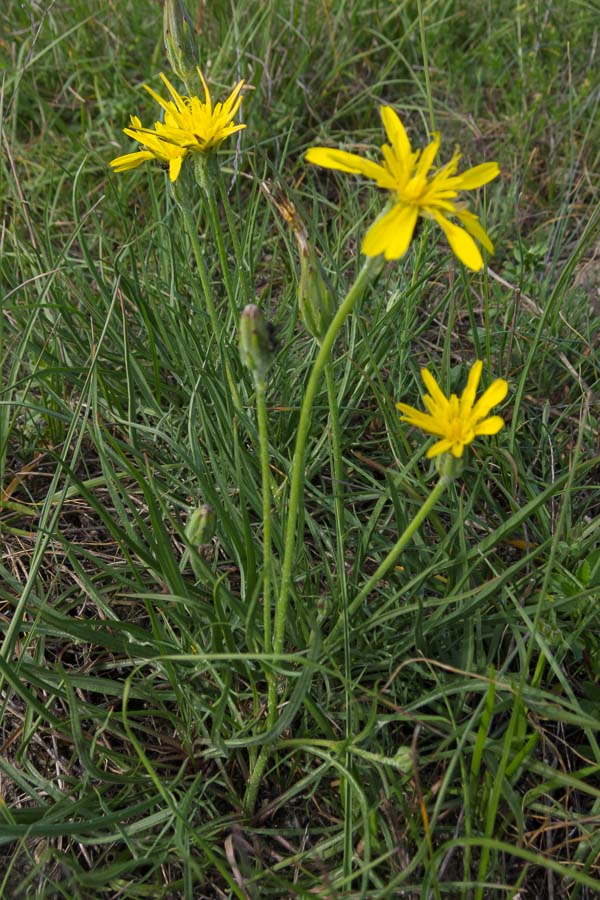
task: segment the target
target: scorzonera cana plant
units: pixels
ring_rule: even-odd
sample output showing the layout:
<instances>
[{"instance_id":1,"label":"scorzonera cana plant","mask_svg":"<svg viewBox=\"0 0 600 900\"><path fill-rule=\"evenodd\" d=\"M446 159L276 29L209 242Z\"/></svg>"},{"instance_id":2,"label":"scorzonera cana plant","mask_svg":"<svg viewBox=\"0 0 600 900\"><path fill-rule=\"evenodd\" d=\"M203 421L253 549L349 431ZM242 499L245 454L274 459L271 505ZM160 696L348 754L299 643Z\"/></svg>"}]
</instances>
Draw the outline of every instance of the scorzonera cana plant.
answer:
<instances>
[{"instance_id":1,"label":"scorzonera cana plant","mask_svg":"<svg viewBox=\"0 0 600 900\"><path fill-rule=\"evenodd\" d=\"M302 540L302 513L306 467L310 454L311 425L315 403L325 379L331 447L330 483L334 502L333 543L338 574L346 565L342 431L332 359L345 323L376 288L384 264L411 266L409 251L419 221L435 223L442 231L459 263L475 273L485 266L481 249L491 254L494 246L476 214L469 209L460 194L487 184L500 175L497 162L485 162L459 172L461 156L458 148L447 163L435 165L442 138L436 132L422 150L413 148L404 123L391 104L380 108L387 141L381 148L382 162L338 148L314 147L307 151L308 177L314 176L314 166L365 177L387 192L387 203L363 236L360 252L364 259L356 279L345 291L334 288L298 215L289 205L284 213L297 241L300 255L299 304L303 322L315 345L314 359L303 392L289 474L286 504L273 503L268 398L271 373L277 368L276 343L247 272L236 221L222 174L221 154L231 152L231 139L242 134L246 150L252 147L252 127L239 119L246 102L245 81L238 78L225 101L215 102L205 74L186 53L184 39L174 42L172 26L167 47L176 77L188 83L183 94L163 73L159 75L170 99L145 86L161 114L152 127L143 127L141 118L134 114L123 132L140 146L110 161L114 173L128 173L147 162L165 169L164 191L171 191L192 250L189 275L207 348L239 343L241 361L250 373L254 391L262 485L261 642L266 688L264 723L247 742L249 767L245 800L245 813L252 814L280 733L279 683L271 665L285 656L290 605L305 602L292 583L298 543ZM508 394L508 382L498 377L476 398L484 368L482 361L474 359L461 397L441 386L426 366L422 370L425 412L409 404L410 396L399 401L398 429L414 427L438 439L426 452L426 458L434 458L439 478L383 560L352 596L341 574L337 583L338 596L321 610L308 612L313 632L304 651L344 629L344 676L350 682L352 661L352 615L396 565L402 553L454 479L460 475L463 460L473 441L499 434L504 422L499 414L489 414ZM216 527L214 510L201 503L191 511L186 535L191 543L204 544ZM215 290L206 256L206 243L199 227L198 206L211 229L220 264L221 288ZM349 699L343 747L347 762L355 751L351 705ZM283 536L283 555L273 552L273 516ZM236 376L224 357L222 377L234 384ZM346 804L353 802L350 781L344 783ZM202 579L204 568L195 565L195 576ZM194 79L203 95L191 92ZM227 247L233 248L233 266Z\"/></svg>"}]
</instances>

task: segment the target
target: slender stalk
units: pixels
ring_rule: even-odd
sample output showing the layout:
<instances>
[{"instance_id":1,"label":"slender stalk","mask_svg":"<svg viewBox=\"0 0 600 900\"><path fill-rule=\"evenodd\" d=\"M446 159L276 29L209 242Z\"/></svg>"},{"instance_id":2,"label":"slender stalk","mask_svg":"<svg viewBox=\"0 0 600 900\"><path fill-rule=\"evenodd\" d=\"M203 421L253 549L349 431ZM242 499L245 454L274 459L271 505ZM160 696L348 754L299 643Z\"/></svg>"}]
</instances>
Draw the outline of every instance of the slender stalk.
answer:
<instances>
[{"instance_id":1,"label":"slender stalk","mask_svg":"<svg viewBox=\"0 0 600 900\"><path fill-rule=\"evenodd\" d=\"M201 160L196 164L195 171L206 201L208 213L219 256L223 279L234 322L238 320L239 312L235 294L230 275L229 266L222 227L213 187L213 180L212 173L207 172L207 166L212 162L209 160Z\"/></svg>"},{"instance_id":2,"label":"slender stalk","mask_svg":"<svg viewBox=\"0 0 600 900\"><path fill-rule=\"evenodd\" d=\"M452 480L451 476L443 474L424 503L375 572L368 580L357 595L348 606L346 615L350 617L377 584L393 566L401 553L430 512L437 501ZM331 631L328 640L331 640L338 630L346 621L343 615Z\"/></svg>"},{"instance_id":3,"label":"slender stalk","mask_svg":"<svg viewBox=\"0 0 600 900\"><path fill-rule=\"evenodd\" d=\"M236 226L233 218L231 204L221 169L219 168L217 173L216 180L227 222L228 230L232 241L234 254L236 262L236 269L238 277L238 283L241 289L243 303L246 304L252 301L252 295L250 283L242 250Z\"/></svg>"},{"instance_id":4,"label":"slender stalk","mask_svg":"<svg viewBox=\"0 0 600 900\"><path fill-rule=\"evenodd\" d=\"M309 378L301 410L292 467L290 498L286 527L286 536L280 593L276 603L273 648L275 655L282 654L285 635L285 627L289 596L293 559L295 551L298 513L304 486L304 467L306 443L310 426L312 409L322 373L329 359L332 347L343 324L364 292L374 271L380 264L377 258L367 258L356 280L344 299L323 339ZM264 744L250 776L244 800L245 813L251 815L254 810L261 779L270 757L271 746ZM269 725L273 726L277 713L276 683L269 684Z\"/></svg>"},{"instance_id":5,"label":"slender stalk","mask_svg":"<svg viewBox=\"0 0 600 900\"><path fill-rule=\"evenodd\" d=\"M259 388L257 384L256 394L257 414L258 420L261 463L262 497L263 527L263 555L264 563L263 586L263 613L264 653L272 653L271 598L272 554L271 539L271 501L267 417L264 385Z\"/></svg>"},{"instance_id":6,"label":"slender stalk","mask_svg":"<svg viewBox=\"0 0 600 900\"><path fill-rule=\"evenodd\" d=\"M264 653L272 653L271 587L272 570L270 471L269 464L267 418L264 384L255 377L257 412L259 431L261 466L263 521L263 555L264 563L263 586L263 617ZM244 806L247 813L252 814L255 806L259 788L270 754L270 746L264 744L252 769L244 798ZM268 688L268 712L267 731L275 725L277 714L277 685L275 675L269 670L266 675Z\"/></svg>"},{"instance_id":7,"label":"slender stalk","mask_svg":"<svg viewBox=\"0 0 600 900\"><path fill-rule=\"evenodd\" d=\"M215 339L219 339L221 331L213 299L211 283L198 236L197 225L192 214L191 202L188 194L184 188L176 190L175 197L182 212L186 230L191 243L192 249L204 295L204 298L213 329Z\"/></svg>"},{"instance_id":8,"label":"slender stalk","mask_svg":"<svg viewBox=\"0 0 600 900\"><path fill-rule=\"evenodd\" d=\"M372 276L373 271L380 265L378 257L366 259L356 280L341 304L324 337L310 375L302 405L291 471L291 483L280 591L275 610L274 641L274 652L279 655L283 649L292 570L296 546L298 512L303 492L305 453L306 443L311 421L312 409L323 370L328 360L335 340L343 324L364 292Z\"/></svg>"},{"instance_id":9,"label":"slender stalk","mask_svg":"<svg viewBox=\"0 0 600 900\"><path fill-rule=\"evenodd\" d=\"M252 768L246 789L243 803L244 811L249 817L253 814L262 778L271 754L271 744L263 744L255 764ZM269 683L269 695L271 685Z\"/></svg>"},{"instance_id":10,"label":"slender stalk","mask_svg":"<svg viewBox=\"0 0 600 900\"><path fill-rule=\"evenodd\" d=\"M352 699L351 682L352 673L351 662L350 627L348 612L348 593L345 569L344 530L343 520L344 514L342 446L339 414L332 362L328 359L324 369L327 387L331 441L331 472L334 500L336 539L336 560L338 595L342 606L344 636L344 686L346 714L345 719L345 737L349 745L353 733ZM344 835L344 876L349 877L351 873L353 851L352 840L353 823L352 814L353 808L352 785L350 779L343 777ZM351 766L351 755L348 749L345 755L345 767L349 770Z\"/></svg>"},{"instance_id":11,"label":"slender stalk","mask_svg":"<svg viewBox=\"0 0 600 900\"><path fill-rule=\"evenodd\" d=\"M265 389L257 385L257 406L261 460L262 499L263 511L263 555L264 563L263 586L263 611L264 653L272 652L272 559L271 522L271 501L269 456L268 447L267 415L265 397ZM267 675L268 689L268 730L275 725L277 714L277 688L276 679L272 672L268 671Z\"/></svg>"}]
</instances>

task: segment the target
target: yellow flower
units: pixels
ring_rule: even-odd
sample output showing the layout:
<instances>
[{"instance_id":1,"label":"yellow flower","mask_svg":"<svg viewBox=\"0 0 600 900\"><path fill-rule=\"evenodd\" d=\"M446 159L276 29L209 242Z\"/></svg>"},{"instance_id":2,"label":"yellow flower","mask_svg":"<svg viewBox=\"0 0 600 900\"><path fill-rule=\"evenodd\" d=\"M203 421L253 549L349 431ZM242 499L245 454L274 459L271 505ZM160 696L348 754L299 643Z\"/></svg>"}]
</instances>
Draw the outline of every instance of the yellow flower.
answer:
<instances>
[{"instance_id":1,"label":"yellow flower","mask_svg":"<svg viewBox=\"0 0 600 900\"><path fill-rule=\"evenodd\" d=\"M175 181L179 174L183 160L188 152L207 154L219 145L224 139L246 127L244 124L234 124L233 120L242 102L241 90L245 81L239 81L225 102L213 104L203 73L197 69L206 94L203 102L198 96L186 97L179 94L163 73L159 75L174 99L165 100L147 85L143 86L165 111L164 122L156 122L153 129L143 128L140 119L132 115L130 127L124 129L124 133L138 141L145 149L113 159L110 164L115 171L124 171L135 167L148 159L155 158L164 164L168 164L171 181Z\"/></svg>"},{"instance_id":2,"label":"yellow flower","mask_svg":"<svg viewBox=\"0 0 600 900\"><path fill-rule=\"evenodd\" d=\"M427 368L421 370L421 375L429 393L422 398L429 413L422 412L406 404L400 403L395 404L402 414L401 419L431 434L441 438L429 448L426 455L429 459L449 451L457 458L461 457L465 446L471 443L478 435L495 435L504 425L503 419L499 416L486 417L492 408L503 401L508 391L508 383L502 379L497 379L490 385L477 402L474 402L482 371L482 361L476 361L471 368L465 388L460 399L453 393L448 400Z\"/></svg>"},{"instance_id":3,"label":"yellow flower","mask_svg":"<svg viewBox=\"0 0 600 900\"><path fill-rule=\"evenodd\" d=\"M159 134L149 129L143 129L139 118L131 115L131 127L124 129L124 133L142 142L145 149L117 157L111 161L110 165L115 172L122 172L136 167L149 159L156 159L164 165L168 165L170 179L173 183L179 174L183 160L187 153L186 149L162 139ZM143 138L139 136L143 131Z\"/></svg>"},{"instance_id":4,"label":"yellow flower","mask_svg":"<svg viewBox=\"0 0 600 900\"><path fill-rule=\"evenodd\" d=\"M473 238L477 239L489 252L493 252L493 245L476 216L456 200L459 191L480 187L497 177L500 171L497 162L485 163L466 170L460 175L456 174L461 155L457 149L451 160L444 166L431 170L440 144L440 135L436 131L430 144L422 151L413 151L402 123L392 107L384 106L380 111L389 143L382 145L383 161L381 165L352 153L328 148L310 148L306 155L307 161L323 167L365 176L392 193L392 207L371 226L364 239L362 249L367 256L384 255L387 260L400 258L407 252L419 215L435 220L443 230L455 255L470 269L479 270L483 265L482 256ZM449 220L450 215L461 221L464 229Z\"/></svg>"},{"instance_id":5,"label":"yellow flower","mask_svg":"<svg viewBox=\"0 0 600 900\"><path fill-rule=\"evenodd\" d=\"M203 85L205 94L204 102L198 97L185 97L179 94L163 73L159 74L174 100L167 101L146 85L146 89L165 111L165 122L156 124L156 129L162 138L194 152L207 153L221 143L224 139L246 127L244 124L233 124L233 119L242 102L241 90L244 84L243 80L239 81L225 102L213 105L208 86L200 69L197 70Z\"/></svg>"}]
</instances>

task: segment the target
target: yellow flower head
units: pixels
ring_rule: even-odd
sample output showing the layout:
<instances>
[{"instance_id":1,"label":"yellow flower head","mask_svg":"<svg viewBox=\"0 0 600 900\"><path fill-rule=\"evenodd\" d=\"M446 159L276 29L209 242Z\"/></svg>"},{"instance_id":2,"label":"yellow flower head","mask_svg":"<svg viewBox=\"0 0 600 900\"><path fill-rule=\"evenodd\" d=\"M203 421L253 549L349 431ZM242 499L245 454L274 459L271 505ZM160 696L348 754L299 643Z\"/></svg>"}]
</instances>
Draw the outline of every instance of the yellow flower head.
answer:
<instances>
[{"instance_id":1,"label":"yellow flower head","mask_svg":"<svg viewBox=\"0 0 600 900\"><path fill-rule=\"evenodd\" d=\"M375 181L378 186L391 192L393 206L371 226L364 239L362 249L367 256L384 255L387 260L400 258L407 252L419 215L435 220L443 230L455 255L470 269L479 270L483 265L482 256L473 238L477 239L489 252L493 252L493 245L477 218L457 200L459 191L480 187L497 177L500 171L497 162L484 163L456 175L461 154L456 150L451 160L441 168L431 169L440 144L440 135L436 131L430 144L422 151L413 151L401 120L391 107L383 106L380 111L389 142L382 146L383 162L379 164L349 152L326 148L310 148L306 155L307 161L323 167L364 176ZM449 220L451 215L462 223L464 229Z\"/></svg>"},{"instance_id":2,"label":"yellow flower head","mask_svg":"<svg viewBox=\"0 0 600 900\"><path fill-rule=\"evenodd\" d=\"M203 102L198 96L186 97L179 94L163 73L159 75L174 99L165 100L148 86L143 86L164 110L164 122L156 122L153 129L143 128L139 119L132 115L130 127L123 129L125 133L143 145L143 150L116 158L109 163L113 169L118 172L133 168L148 159L155 158L164 164L168 164L171 181L175 181L179 174L183 160L189 152L207 154L217 147L224 139L246 127L243 123L235 125L233 121L242 101L241 90L245 81L239 81L225 102L213 105L209 90L202 72L197 69L206 94Z\"/></svg>"},{"instance_id":3,"label":"yellow flower head","mask_svg":"<svg viewBox=\"0 0 600 900\"><path fill-rule=\"evenodd\" d=\"M478 435L495 435L504 425L503 419L497 415L486 418L492 408L503 401L508 391L508 383L502 379L495 380L475 403L475 397L482 373L482 361L476 361L471 368L465 388L460 399L453 393L448 400L427 368L421 370L421 375L428 392L422 399L429 413L422 412L406 404L400 403L395 404L402 414L401 419L439 438L429 449L426 454L429 459L449 451L457 458L461 458L465 446L471 443Z\"/></svg>"},{"instance_id":4,"label":"yellow flower head","mask_svg":"<svg viewBox=\"0 0 600 900\"><path fill-rule=\"evenodd\" d=\"M205 94L204 102L198 97L185 97L179 94L163 73L159 74L173 99L167 102L149 87L144 87L165 111L165 122L156 124L155 128L163 139L194 152L206 153L218 146L224 139L246 127L244 124L233 124L233 119L242 102L241 90L244 84L243 80L239 81L225 102L213 105L208 86L200 69L197 70L203 85Z\"/></svg>"}]
</instances>

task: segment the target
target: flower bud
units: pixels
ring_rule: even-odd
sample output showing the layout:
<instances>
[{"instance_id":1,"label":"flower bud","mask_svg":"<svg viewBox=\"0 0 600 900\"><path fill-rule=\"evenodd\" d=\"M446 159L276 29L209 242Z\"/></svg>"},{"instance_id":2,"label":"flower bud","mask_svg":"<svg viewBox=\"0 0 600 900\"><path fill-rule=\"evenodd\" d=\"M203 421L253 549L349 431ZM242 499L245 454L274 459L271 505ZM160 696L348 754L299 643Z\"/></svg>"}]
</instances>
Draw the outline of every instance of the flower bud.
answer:
<instances>
[{"instance_id":1,"label":"flower bud","mask_svg":"<svg viewBox=\"0 0 600 900\"><path fill-rule=\"evenodd\" d=\"M266 320L263 311L253 304L248 304L241 313L239 336L239 346L242 363L251 370L257 387L264 390L267 372L271 364L274 350L272 327Z\"/></svg>"},{"instance_id":2,"label":"flower bud","mask_svg":"<svg viewBox=\"0 0 600 900\"><path fill-rule=\"evenodd\" d=\"M300 258L301 268L298 295L301 318L306 329L318 342L322 341L336 312L333 290L325 273L315 253L308 243L300 244L301 251Z\"/></svg>"},{"instance_id":3,"label":"flower bud","mask_svg":"<svg viewBox=\"0 0 600 900\"><path fill-rule=\"evenodd\" d=\"M213 508L207 504L202 504L193 510L188 516L185 529L185 535L190 544L197 546L209 543L214 535L216 526L216 514Z\"/></svg>"},{"instance_id":4,"label":"flower bud","mask_svg":"<svg viewBox=\"0 0 600 900\"><path fill-rule=\"evenodd\" d=\"M186 84L198 65L198 58L196 44L193 32L194 28L192 20L182 0L164 0L163 33L166 53L174 73Z\"/></svg>"},{"instance_id":5,"label":"flower bud","mask_svg":"<svg viewBox=\"0 0 600 900\"><path fill-rule=\"evenodd\" d=\"M456 458L451 452L445 452L435 457L435 463L438 473L449 481L457 477L461 474L463 467L463 462L462 458Z\"/></svg>"}]
</instances>

